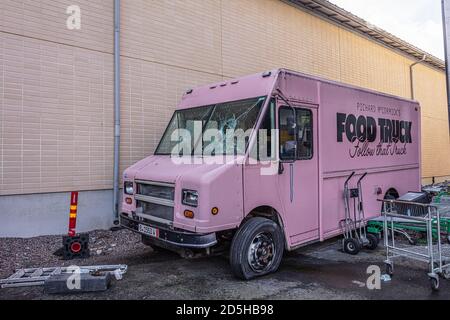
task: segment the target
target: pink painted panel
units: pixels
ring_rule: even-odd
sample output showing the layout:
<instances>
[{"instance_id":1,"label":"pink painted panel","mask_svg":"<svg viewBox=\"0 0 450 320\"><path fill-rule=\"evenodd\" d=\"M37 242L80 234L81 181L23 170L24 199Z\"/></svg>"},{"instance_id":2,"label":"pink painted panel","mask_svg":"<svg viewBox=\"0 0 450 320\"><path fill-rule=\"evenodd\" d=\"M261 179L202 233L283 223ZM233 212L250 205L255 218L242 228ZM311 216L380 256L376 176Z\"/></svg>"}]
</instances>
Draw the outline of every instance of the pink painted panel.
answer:
<instances>
[{"instance_id":1,"label":"pink painted panel","mask_svg":"<svg viewBox=\"0 0 450 320\"><path fill-rule=\"evenodd\" d=\"M381 172L369 174L362 182L364 206L366 218L372 218L380 216L381 208L382 204L376 200L383 199L385 192L394 187L401 195L410 191L418 191L418 178L420 174L418 169L408 169L406 170ZM343 199L344 191L343 187L347 176L339 176L341 177L326 178L323 182L323 229L324 237L327 238L334 236L340 233L339 225L339 221L344 219L344 203ZM355 188L360 175L353 177L349 185L350 188ZM376 188L380 188L384 191L383 195L377 195ZM350 203L352 210L353 215L353 199Z\"/></svg>"},{"instance_id":2,"label":"pink painted panel","mask_svg":"<svg viewBox=\"0 0 450 320\"><path fill-rule=\"evenodd\" d=\"M323 173L328 173L394 167L409 165L419 166L420 122L420 109L418 105L411 102L326 83L322 83L320 87L321 97L321 153L323 157L322 166ZM398 132L402 133L401 141L395 142L390 139ZM352 142L350 138L362 137L363 141L356 140Z\"/></svg>"}]
</instances>

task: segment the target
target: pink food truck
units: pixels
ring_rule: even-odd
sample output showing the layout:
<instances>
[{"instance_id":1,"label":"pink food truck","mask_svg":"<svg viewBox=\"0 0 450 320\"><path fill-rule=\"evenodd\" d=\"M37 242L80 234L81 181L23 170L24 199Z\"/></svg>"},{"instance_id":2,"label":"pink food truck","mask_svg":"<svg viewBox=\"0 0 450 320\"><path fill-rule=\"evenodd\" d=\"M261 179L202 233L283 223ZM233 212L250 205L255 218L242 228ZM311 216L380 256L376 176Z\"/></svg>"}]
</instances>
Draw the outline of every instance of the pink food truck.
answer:
<instances>
[{"instance_id":1,"label":"pink food truck","mask_svg":"<svg viewBox=\"0 0 450 320\"><path fill-rule=\"evenodd\" d=\"M120 220L122 226L141 234L145 244L182 253L189 258L203 253L209 255L229 249L231 269L237 277L246 280L274 272L279 268L283 253L344 234L348 201L344 201L344 184L351 177L345 189L354 187L361 178L361 195L366 219L378 217L382 214L379 199L396 198L405 193L420 190L420 106L416 102L283 69L279 69L188 90L183 96L154 154L127 169L124 174L124 192ZM350 240L344 250L351 253L355 244Z\"/></svg>"}]
</instances>

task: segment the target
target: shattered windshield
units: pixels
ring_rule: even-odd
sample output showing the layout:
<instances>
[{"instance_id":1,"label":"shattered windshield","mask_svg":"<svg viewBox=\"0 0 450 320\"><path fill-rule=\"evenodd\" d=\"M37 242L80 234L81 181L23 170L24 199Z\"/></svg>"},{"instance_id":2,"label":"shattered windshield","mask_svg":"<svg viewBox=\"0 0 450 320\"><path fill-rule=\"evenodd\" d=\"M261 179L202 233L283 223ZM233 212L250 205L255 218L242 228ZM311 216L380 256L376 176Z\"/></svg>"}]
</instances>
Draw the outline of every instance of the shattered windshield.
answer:
<instances>
[{"instance_id":1,"label":"shattered windshield","mask_svg":"<svg viewBox=\"0 0 450 320\"><path fill-rule=\"evenodd\" d=\"M242 155L246 152L251 132L254 128L260 112L266 97L260 97L232 102L228 102L219 104L183 110L176 111L165 132L155 153L157 155L238 155Z\"/></svg>"}]
</instances>

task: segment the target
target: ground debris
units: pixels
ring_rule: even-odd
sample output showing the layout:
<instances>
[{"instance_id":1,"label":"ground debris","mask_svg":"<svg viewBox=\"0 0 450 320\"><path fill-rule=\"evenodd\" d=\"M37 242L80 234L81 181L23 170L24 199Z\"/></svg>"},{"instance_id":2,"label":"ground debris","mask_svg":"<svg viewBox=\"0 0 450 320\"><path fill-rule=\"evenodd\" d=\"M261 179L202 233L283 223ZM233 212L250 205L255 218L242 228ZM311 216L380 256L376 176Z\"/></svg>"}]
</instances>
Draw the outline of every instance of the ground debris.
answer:
<instances>
[{"instance_id":1,"label":"ground debris","mask_svg":"<svg viewBox=\"0 0 450 320\"><path fill-rule=\"evenodd\" d=\"M147 247L140 243L140 236L127 230L111 231L98 231L90 232L90 241L89 245L91 253L100 251L100 255L94 255L90 258L86 259L79 259L67 261L63 261L60 256L53 255L62 247L62 236L44 236L27 239L15 238L0 238L0 278L7 278L18 269L25 268L33 268L57 266L84 265L111 264L107 261L116 260L119 265L124 255L136 253L142 253Z\"/></svg>"}]
</instances>

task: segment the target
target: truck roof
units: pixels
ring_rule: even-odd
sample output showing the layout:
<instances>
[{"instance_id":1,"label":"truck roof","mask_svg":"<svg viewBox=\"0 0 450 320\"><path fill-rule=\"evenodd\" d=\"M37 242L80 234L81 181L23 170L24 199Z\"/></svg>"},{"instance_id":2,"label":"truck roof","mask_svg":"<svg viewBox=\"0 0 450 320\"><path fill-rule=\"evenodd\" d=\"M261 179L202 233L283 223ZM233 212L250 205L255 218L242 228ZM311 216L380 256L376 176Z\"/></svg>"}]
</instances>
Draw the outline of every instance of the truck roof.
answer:
<instances>
[{"instance_id":1,"label":"truck roof","mask_svg":"<svg viewBox=\"0 0 450 320\"><path fill-rule=\"evenodd\" d=\"M207 85L202 86L186 91L182 98L182 101L177 109L183 109L208 105L229 101L234 101L268 95L274 88L278 81L281 74L290 75L331 85L355 90L405 102L418 105L417 101L377 91L319 77L310 75L284 68L280 68L233 79L230 79Z\"/></svg>"},{"instance_id":2,"label":"truck roof","mask_svg":"<svg viewBox=\"0 0 450 320\"><path fill-rule=\"evenodd\" d=\"M302 78L314 80L324 83L326 83L341 87L343 87L355 90L366 92L377 95L398 100L412 103L419 104L419 101L409 99L404 97L397 96L392 94L385 93L371 89L345 83L324 78L318 76L314 76L284 68L282 68L276 70L276 71L297 76Z\"/></svg>"}]
</instances>

